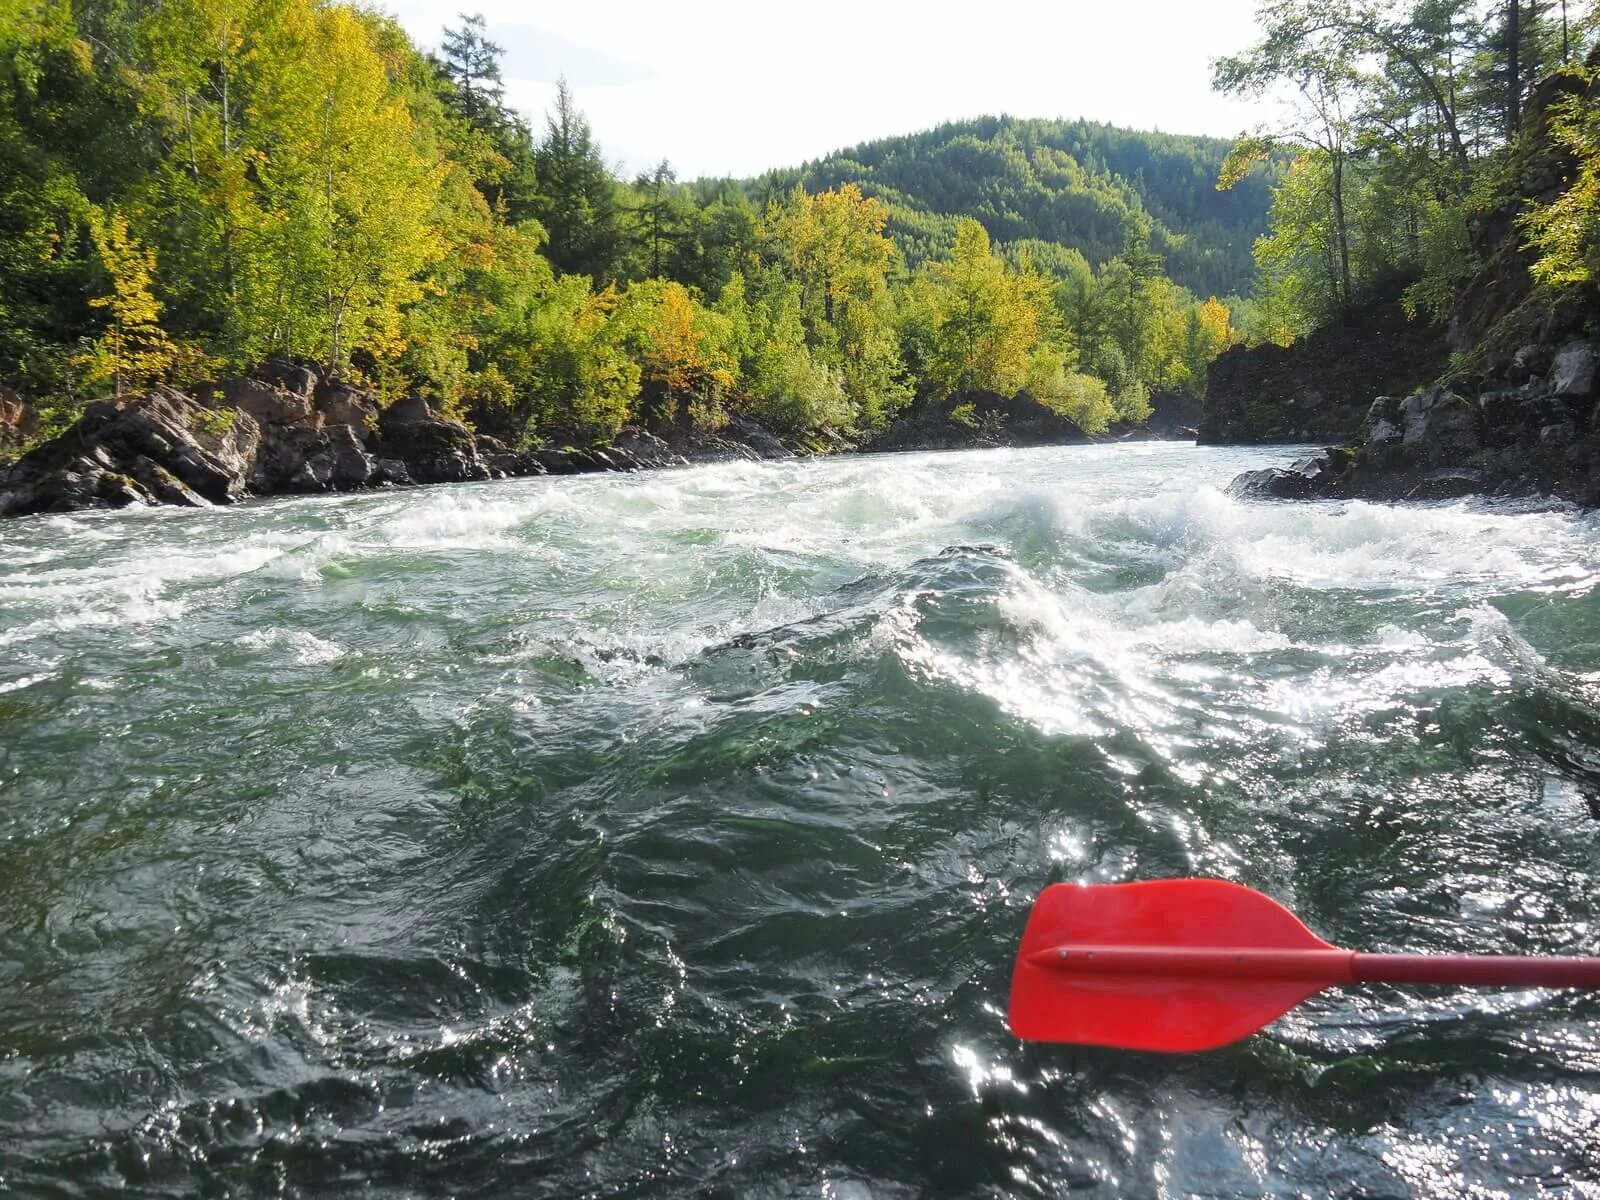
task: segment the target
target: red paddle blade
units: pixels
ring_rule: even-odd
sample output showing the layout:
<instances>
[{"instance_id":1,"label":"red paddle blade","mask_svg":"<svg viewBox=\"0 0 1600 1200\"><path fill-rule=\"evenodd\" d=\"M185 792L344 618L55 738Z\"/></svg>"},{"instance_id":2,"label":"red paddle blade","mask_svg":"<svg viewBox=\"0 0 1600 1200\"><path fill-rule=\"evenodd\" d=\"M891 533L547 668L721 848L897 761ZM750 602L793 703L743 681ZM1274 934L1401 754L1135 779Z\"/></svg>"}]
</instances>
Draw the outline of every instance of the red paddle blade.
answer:
<instances>
[{"instance_id":1,"label":"red paddle blade","mask_svg":"<svg viewBox=\"0 0 1600 1200\"><path fill-rule=\"evenodd\" d=\"M1229 882L1197 879L1109 885L1053 885L1040 894L1030 916L1014 968L1008 1021L1018 1038L1173 1052L1203 1051L1241 1039L1333 983L1348 982L1350 955L1317 938L1287 909L1257 892Z\"/></svg>"}]
</instances>

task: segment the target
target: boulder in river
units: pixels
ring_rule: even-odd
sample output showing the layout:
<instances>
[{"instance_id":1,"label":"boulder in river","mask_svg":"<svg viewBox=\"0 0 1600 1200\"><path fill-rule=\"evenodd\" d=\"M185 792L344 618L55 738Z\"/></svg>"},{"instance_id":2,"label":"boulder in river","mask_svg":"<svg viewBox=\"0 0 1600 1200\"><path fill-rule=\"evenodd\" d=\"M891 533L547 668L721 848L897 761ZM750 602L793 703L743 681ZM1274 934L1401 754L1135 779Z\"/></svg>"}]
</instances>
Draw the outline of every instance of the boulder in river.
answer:
<instances>
[{"instance_id":1,"label":"boulder in river","mask_svg":"<svg viewBox=\"0 0 1600 1200\"><path fill-rule=\"evenodd\" d=\"M379 426L378 452L380 457L398 459L404 462L411 478L419 483L458 482L491 479L491 471L479 456L474 433L465 425L432 417L426 402L415 399L399 402L382 413Z\"/></svg>"},{"instance_id":2,"label":"boulder in river","mask_svg":"<svg viewBox=\"0 0 1600 1200\"><path fill-rule=\"evenodd\" d=\"M80 421L61 437L41 445L18 461L0 483L0 515L69 511L85 507L119 507L134 503L229 503L247 494L249 473L261 443L261 427L249 414L236 410L211 410L178 393L160 388L131 400L106 400L89 405Z\"/></svg>"},{"instance_id":3,"label":"boulder in river","mask_svg":"<svg viewBox=\"0 0 1600 1200\"><path fill-rule=\"evenodd\" d=\"M1479 413L1461 397L1443 386L1435 386L1403 400L1398 406L1398 421L1402 444L1411 455L1432 465L1451 465L1466 462L1482 445Z\"/></svg>"}]
</instances>

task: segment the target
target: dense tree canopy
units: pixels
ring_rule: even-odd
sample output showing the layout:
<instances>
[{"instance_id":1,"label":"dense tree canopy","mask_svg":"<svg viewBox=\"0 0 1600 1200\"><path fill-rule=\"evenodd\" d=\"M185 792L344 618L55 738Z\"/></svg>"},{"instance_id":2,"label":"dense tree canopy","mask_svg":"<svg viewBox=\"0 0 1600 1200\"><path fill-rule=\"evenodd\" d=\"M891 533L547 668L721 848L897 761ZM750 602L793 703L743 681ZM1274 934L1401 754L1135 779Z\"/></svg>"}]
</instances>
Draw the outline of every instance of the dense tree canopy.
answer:
<instances>
[{"instance_id":1,"label":"dense tree canopy","mask_svg":"<svg viewBox=\"0 0 1600 1200\"><path fill-rule=\"evenodd\" d=\"M1241 138L1223 167L1219 185L1225 189L1251 177L1251 166L1277 148L1298 155L1273 196L1270 233L1256 243L1260 274L1255 310L1280 339L1339 316L1400 279L1411 279L1410 305L1443 316L1477 267L1469 234L1474 213L1502 197L1501 168L1515 139L1525 135L1526 103L1536 83L1554 70L1583 71L1583 54L1595 37L1595 8L1536 0L1270 0L1258 12L1262 35L1254 47L1215 64L1216 85L1226 91L1293 101L1282 119ZM1571 102L1556 114L1556 131L1581 164L1577 185L1527 215L1528 232L1543 254L1535 274L1549 284L1582 280L1592 268L1596 228L1595 153L1597 127L1593 110Z\"/></svg>"},{"instance_id":2,"label":"dense tree canopy","mask_svg":"<svg viewBox=\"0 0 1600 1200\"><path fill-rule=\"evenodd\" d=\"M826 429L866 437L918 399L1026 390L1092 429L1144 415L1153 388L1201 388L1205 361L1235 338L1232 303L1189 293L1175 278L1221 293L1246 289L1250 268L1233 250L1261 228L1270 179L1250 179L1228 195L1211 188L1225 145L1080 124L986 120L878 144L764 180L680 182L666 161L628 183L612 172L572 91L563 83L540 132L505 105L499 50L481 18L464 14L429 57L378 11L337 0L169 0L147 7L110 0L19 0L0 9L0 378L66 410L95 395L239 370L275 354L311 361L390 397L414 393L511 441L603 441L628 422L712 430L742 409L799 438Z\"/></svg>"},{"instance_id":3,"label":"dense tree canopy","mask_svg":"<svg viewBox=\"0 0 1600 1200\"><path fill-rule=\"evenodd\" d=\"M1120 253L1129 221L1148 217L1153 241L1174 280L1199 292L1246 293L1254 273L1248 245L1264 226L1272 179L1266 175L1231 193L1218 193L1212 186L1230 145L1224 140L1133 131L1085 121L1065 122L997 117L941 126L928 132L856 146L797 171L775 172L754 186L782 189L799 182L814 190L854 183L889 206L891 233L911 265L949 253L960 218L976 218L997 244L1031 241L1078 249L1096 268Z\"/></svg>"}]
</instances>

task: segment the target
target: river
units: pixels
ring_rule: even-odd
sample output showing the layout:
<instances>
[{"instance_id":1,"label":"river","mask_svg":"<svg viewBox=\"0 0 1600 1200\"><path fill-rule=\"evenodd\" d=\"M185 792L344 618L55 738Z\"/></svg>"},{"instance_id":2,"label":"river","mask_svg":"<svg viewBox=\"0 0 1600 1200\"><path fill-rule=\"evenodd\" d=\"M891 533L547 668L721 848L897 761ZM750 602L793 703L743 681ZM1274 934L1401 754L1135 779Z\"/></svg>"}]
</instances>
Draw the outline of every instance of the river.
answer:
<instances>
[{"instance_id":1,"label":"river","mask_svg":"<svg viewBox=\"0 0 1600 1200\"><path fill-rule=\"evenodd\" d=\"M1600 1196L1600 996L1363 987L1323 995L1245 1043L1206 1055L1170 1057L1018 1044L1003 1024L1010 962L1030 901L1046 883L1216 875L1269 891L1331 942L1366 950L1600 953L1600 519L1568 510L1478 502L1416 507L1244 503L1221 490L1234 474L1293 454L1149 444L715 466L626 477L543 479L241 505L64 516L0 524L0 1188L31 1196L174 1195L909 1197Z\"/></svg>"}]
</instances>

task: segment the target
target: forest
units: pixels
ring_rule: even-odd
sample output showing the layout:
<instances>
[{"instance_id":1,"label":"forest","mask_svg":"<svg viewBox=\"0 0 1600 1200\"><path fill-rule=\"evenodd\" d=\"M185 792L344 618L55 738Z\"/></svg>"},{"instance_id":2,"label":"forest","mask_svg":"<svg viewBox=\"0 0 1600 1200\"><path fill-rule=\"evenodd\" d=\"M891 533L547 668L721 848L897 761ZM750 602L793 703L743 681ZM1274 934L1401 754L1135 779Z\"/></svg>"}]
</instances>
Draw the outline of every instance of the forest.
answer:
<instances>
[{"instance_id":1,"label":"forest","mask_svg":"<svg viewBox=\"0 0 1600 1200\"><path fill-rule=\"evenodd\" d=\"M713 430L739 411L788 436L869 439L911 404L977 390L1030 394L1092 433L1147 417L1152 392L1203 392L1208 362L1235 342L1287 341L1399 286L1419 319L1442 318L1474 271L1471 222L1504 185L1500 169L1536 82L1554 71L1581 71L1597 18L1561 0L1270 1L1260 9L1260 42L1214 65L1216 86L1282 114L1232 144L1076 122L986 118L861 146L755 180L678 180L669 162L619 179L566 84L538 128L505 103L498 48L480 17L465 16L427 53L379 11L329 0L25 0L0 10L0 383L36 400L57 430L89 399L165 383L182 386L279 356L314 362L388 400L411 394L516 445L604 443L626 424ZM1578 184L1526 216L1540 276L1554 286L1593 275L1599 186L1597 114L1570 107L1557 131L1581 165Z\"/></svg>"},{"instance_id":2,"label":"forest","mask_svg":"<svg viewBox=\"0 0 1600 1200\"><path fill-rule=\"evenodd\" d=\"M1256 179L1225 196L1211 188L1226 145L1087 125L990 119L856 151L758 180L680 182L667 161L631 180L617 177L567 86L537 129L504 102L499 49L479 16L465 16L426 54L391 19L363 6L314 0L172 0L155 7L112 0L24 0L0 16L0 382L37 400L57 429L87 400L164 383L181 386L278 356L313 362L386 398L419 394L444 412L520 445L603 443L627 423L715 428L737 411L799 439L822 431L865 440L915 400L975 390L1028 392L1092 432L1145 417L1153 390L1203 388L1206 362L1241 336L1243 302L1212 294L1247 288L1250 266L1235 250L1264 228L1268 185Z\"/></svg>"},{"instance_id":3,"label":"forest","mask_svg":"<svg viewBox=\"0 0 1600 1200\"><path fill-rule=\"evenodd\" d=\"M976 217L997 242L1027 250L1060 275L1082 270L1072 250L1095 270L1123 253L1129 221L1150 220L1152 248L1162 255L1170 278L1199 295L1249 296L1255 271L1250 246L1265 228L1272 187L1290 156L1223 192L1214 187L1232 143L1223 139L1128 130L1093 122L991 117L944 125L922 133L860 145L795 170L774 171L759 182L767 190L786 190L799 183L814 191L854 183L890 207L889 231L911 266L947 253L960 217Z\"/></svg>"},{"instance_id":4,"label":"forest","mask_svg":"<svg viewBox=\"0 0 1600 1200\"><path fill-rule=\"evenodd\" d=\"M1418 0L1403 4L1365 4L1342 0L1270 0L1259 10L1260 40L1240 54L1213 64L1216 88L1247 97L1288 97L1278 117L1238 140L1225 165L1219 186L1239 186L1265 161L1281 178L1272 195L1269 233L1254 246L1259 273L1253 293L1260 319L1292 336L1340 319L1362 305L1402 289L1406 310L1416 319L1446 320L1484 263L1474 229L1517 191L1510 167L1517 140L1541 146L1543 131L1528 128L1540 112L1529 100L1564 74L1593 80L1600 6L1565 0ZM1581 89L1571 89L1553 107L1551 139L1572 168L1552 162L1543 192L1519 217L1535 279L1543 288L1557 290L1595 280L1600 269L1600 112L1584 104ZM1277 164L1291 155L1286 174Z\"/></svg>"}]
</instances>

